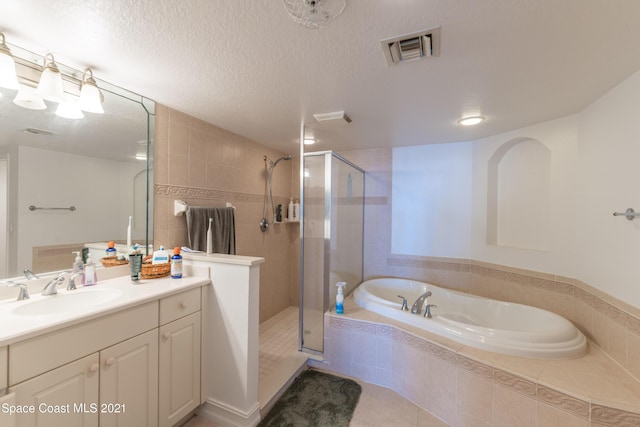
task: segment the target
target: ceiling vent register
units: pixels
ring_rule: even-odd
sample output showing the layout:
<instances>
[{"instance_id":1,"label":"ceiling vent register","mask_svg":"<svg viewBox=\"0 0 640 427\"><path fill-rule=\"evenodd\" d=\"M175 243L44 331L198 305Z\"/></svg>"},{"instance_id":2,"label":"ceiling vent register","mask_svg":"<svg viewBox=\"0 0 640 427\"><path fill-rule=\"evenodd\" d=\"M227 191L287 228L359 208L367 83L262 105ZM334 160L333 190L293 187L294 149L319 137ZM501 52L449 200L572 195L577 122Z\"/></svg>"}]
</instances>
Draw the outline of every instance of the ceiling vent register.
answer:
<instances>
[{"instance_id":1,"label":"ceiling vent register","mask_svg":"<svg viewBox=\"0 0 640 427\"><path fill-rule=\"evenodd\" d=\"M398 36L380 41L388 65L393 65L408 62L440 55L440 27L433 28L414 33Z\"/></svg>"}]
</instances>

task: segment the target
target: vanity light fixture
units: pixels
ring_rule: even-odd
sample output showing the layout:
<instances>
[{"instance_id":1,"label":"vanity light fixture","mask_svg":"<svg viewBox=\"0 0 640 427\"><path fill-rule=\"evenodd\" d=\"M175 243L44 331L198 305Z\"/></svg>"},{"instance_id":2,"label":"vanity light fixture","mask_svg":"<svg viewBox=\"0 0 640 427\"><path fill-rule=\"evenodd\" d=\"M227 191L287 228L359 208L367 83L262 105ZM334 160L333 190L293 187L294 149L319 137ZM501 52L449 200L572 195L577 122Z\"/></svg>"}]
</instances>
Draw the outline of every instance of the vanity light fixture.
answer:
<instances>
[{"instance_id":1,"label":"vanity light fixture","mask_svg":"<svg viewBox=\"0 0 640 427\"><path fill-rule=\"evenodd\" d=\"M84 118L84 114L82 112L79 107L79 103L75 100L65 99L59 103L55 113L57 116L69 119L80 119Z\"/></svg>"},{"instance_id":2,"label":"vanity light fixture","mask_svg":"<svg viewBox=\"0 0 640 427\"><path fill-rule=\"evenodd\" d=\"M9 89L16 90L20 89L17 77L15 61L8 47L5 43L5 35L0 32L0 86Z\"/></svg>"},{"instance_id":3,"label":"vanity light fixture","mask_svg":"<svg viewBox=\"0 0 640 427\"><path fill-rule=\"evenodd\" d=\"M43 99L55 102L65 102L65 97L63 89L62 76L55 62L52 54L48 53L43 60L44 66L36 92L38 95L42 96Z\"/></svg>"},{"instance_id":4,"label":"vanity light fixture","mask_svg":"<svg viewBox=\"0 0 640 427\"><path fill-rule=\"evenodd\" d=\"M104 112L102 105L104 97L100 91L94 78L93 77L93 71L88 67L84 72L81 87L79 105L80 110L87 112L94 113L103 114Z\"/></svg>"},{"instance_id":5,"label":"vanity light fixture","mask_svg":"<svg viewBox=\"0 0 640 427\"><path fill-rule=\"evenodd\" d=\"M27 109L38 110L43 110L47 108L47 107L43 100L36 92L35 88L27 86L21 86L16 96L13 101L13 103L19 106Z\"/></svg>"},{"instance_id":6,"label":"vanity light fixture","mask_svg":"<svg viewBox=\"0 0 640 427\"><path fill-rule=\"evenodd\" d=\"M464 126L471 126L476 125L480 123L485 120L485 117L481 116L472 116L468 117L465 117L459 120L458 119L458 123Z\"/></svg>"}]
</instances>

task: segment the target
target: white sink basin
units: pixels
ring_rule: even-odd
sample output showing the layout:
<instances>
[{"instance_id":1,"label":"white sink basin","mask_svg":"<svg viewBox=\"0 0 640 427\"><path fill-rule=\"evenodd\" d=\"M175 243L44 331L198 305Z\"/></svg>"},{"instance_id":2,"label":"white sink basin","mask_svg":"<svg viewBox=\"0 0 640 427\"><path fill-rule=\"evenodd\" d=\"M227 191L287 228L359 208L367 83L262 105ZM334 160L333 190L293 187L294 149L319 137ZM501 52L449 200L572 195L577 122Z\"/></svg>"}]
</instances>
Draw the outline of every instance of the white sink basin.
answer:
<instances>
[{"instance_id":1,"label":"white sink basin","mask_svg":"<svg viewBox=\"0 0 640 427\"><path fill-rule=\"evenodd\" d=\"M54 314L73 312L79 309L96 306L115 299L122 295L122 291L117 289L92 288L94 289L81 289L58 294L50 296L44 296L40 299L31 302L27 302L23 305L17 307L12 310L12 314L23 316L44 316Z\"/></svg>"}]
</instances>

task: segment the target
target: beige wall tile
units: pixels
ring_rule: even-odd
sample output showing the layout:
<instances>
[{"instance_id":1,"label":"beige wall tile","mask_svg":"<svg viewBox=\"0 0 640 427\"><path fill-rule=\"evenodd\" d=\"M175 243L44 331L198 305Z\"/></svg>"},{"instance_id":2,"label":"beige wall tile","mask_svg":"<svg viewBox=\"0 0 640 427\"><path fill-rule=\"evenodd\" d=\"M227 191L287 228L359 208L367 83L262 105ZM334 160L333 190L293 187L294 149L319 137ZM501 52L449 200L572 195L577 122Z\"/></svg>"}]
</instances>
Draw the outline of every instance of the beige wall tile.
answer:
<instances>
[{"instance_id":1,"label":"beige wall tile","mask_svg":"<svg viewBox=\"0 0 640 427\"><path fill-rule=\"evenodd\" d=\"M568 413L543 403L538 403L536 414L536 427L589 427L589 421L585 419Z\"/></svg>"},{"instance_id":2,"label":"beige wall tile","mask_svg":"<svg viewBox=\"0 0 640 427\"><path fill-rule=\"evenodd\" d=\"M430 351L429 357L428 376L426 384L427 397L426 406L422 406L440 419L451 425L455 424L457 416L457 412L458 368L448 357L442 358L440 354L435 354Z\"/></svg>"},{"instance_id":3,"label":"beige wall tile","mask_svg":"<svg viewBox=\"0 0 640 427\"><path fill-rule=\"evenodd\" d=\"M458 418L464 426L471 425L468 420L474 420L481 424L491 425L492 417L493 384L490 380L461 369L458 374L458 391L457 408Z\"/></svg>"},{"instance_id":4,"label":"beige wall tile","mask_svg":"<svg viewBox=\"0 0 640 427\"><path fill-rule=\"evenodd\" d=\"M640 336L632 332L627 332L627 365L626 367L633 376L640 381Z\"/></svg>"},{"instance_id":5,"label":"beige wall tile","mask_svg":"<svg viewBox=\"0 0 640 427\"><path fill-rule=\"evenodd\" d=\"M299 277L291 275L298 270L290 266L298 262L298 246L292 244L290 234L297 236L294 226L274 226L269 233L261 233L257 224L263 216L263 211L266 183L264 154L274 159L283 155L254 142L159 104L156 118L155 175L156 193L154 199L154 242L169 247L187 245L186 225L184 217L173 217L173 199L182 199L195 206L224 206L227 201L236 205L236 244L237 254L264 257L266 262L261 266L260 313L260 323L297 301ZM274 196L283 200L291 195L291 162L280 162L275 170L273 180ZM164 185L164 190L157 189Z\"/></svg>"},{"instance_id":6,"label":"beige wall tile","mask_svg":"<svg viewBox=\"0 0 640 427\"><path fill-rule=\"evenodd\" d=\"M492 409L493 413L493 427L535 427L536 417L536 401L531 398L507 388L494 384Z\"/></svg>"},{"instance_id":7,"label":"beige wall tile","mask_svg":"<svg viewBox=\"0 0 640 427\"><path fill-rule=\"evenodd\" d=\"M627 366L627 330L617 322L611 320L608 324L609 327L607 335L608 339L608 354L622 366Z\"/></svg>"}]
</instances>

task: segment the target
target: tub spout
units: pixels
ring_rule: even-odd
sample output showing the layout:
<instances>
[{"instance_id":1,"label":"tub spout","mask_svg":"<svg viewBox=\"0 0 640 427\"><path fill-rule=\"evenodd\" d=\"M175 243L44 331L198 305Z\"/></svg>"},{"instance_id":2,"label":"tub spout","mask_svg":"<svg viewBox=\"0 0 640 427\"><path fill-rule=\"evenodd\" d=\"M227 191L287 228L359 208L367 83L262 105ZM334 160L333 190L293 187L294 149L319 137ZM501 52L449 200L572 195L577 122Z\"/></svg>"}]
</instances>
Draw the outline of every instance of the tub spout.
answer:
<instances>
[{"instance_id":1,"label":"tub spout","mask_svg":"<svg viewBox=\"0 0 640 427\"><path fill-rule=\"evenodd\" d=\"M422 306L432 294L432 292L431 291L427 291L418 297L417 299L413 304L411 309L411 313L414 314L421 314L422 310Z\"/></svg>"}]
</instances>

